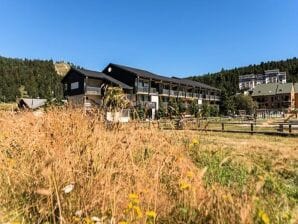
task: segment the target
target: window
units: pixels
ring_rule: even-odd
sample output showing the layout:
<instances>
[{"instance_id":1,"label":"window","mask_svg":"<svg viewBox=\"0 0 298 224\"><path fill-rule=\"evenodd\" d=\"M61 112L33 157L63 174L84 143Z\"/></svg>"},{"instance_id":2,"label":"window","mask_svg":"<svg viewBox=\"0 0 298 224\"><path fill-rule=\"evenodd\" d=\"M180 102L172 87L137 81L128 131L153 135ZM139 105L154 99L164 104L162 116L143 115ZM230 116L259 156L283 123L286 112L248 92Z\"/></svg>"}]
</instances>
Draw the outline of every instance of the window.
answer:
<instances>
[{"instance_id":1,"label":"window","mask_svg":"<svg viewBox=\"0 0 298 224\"><path fill-rule=\"evenodd\" d=\"M74 82L72 83L71 84L71 90L76 89L80 88L79 87L79 82Z\"/></svg>"}]
</instances>

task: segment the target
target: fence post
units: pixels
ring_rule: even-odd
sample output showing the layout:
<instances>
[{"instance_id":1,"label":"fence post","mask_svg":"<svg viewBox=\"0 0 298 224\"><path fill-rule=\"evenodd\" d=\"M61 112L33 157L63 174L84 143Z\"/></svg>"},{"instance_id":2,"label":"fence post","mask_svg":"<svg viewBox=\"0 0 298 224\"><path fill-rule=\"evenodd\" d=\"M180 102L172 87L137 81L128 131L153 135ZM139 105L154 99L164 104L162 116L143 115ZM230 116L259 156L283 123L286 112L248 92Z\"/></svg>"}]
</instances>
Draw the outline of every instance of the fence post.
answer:
<instances>
[{"instance_id":1,"label":"fence post","mask_svg":"<svg viewBox=\"0 0 298 224\"><path fill-rule=\"evenodd\" d=\"M283 124L279 124L279 131L282 132L283 132Z\"/></svg>"},{"instance_id":2,"label":"fence post","mask_svg":"<svg viewBox=\"0 0 298 224\"><path fill-rule=\"evenodd\" d=\"M289 133L292 133L292 126L293 125L289 124Z\"/></svg>"},{"instance_id":3,"label":"fence post","mask_svg":"<svg viewBox=\"0 0 298 224\"><path fill-rule=\"evenodd\" d=\"M253 135L254 127L253 128L253 123L251 123L251 135Z\"/></svg>"},{"instance_id":4,"label":"fence post","mask_svg":"<svg viewBox=\"0 0 298 224\"><path fill-rule=\"evenodd\" d=\"M221 123L222 127L222 132L224 132L224 123Z\"/></svg>"}]
</instances>

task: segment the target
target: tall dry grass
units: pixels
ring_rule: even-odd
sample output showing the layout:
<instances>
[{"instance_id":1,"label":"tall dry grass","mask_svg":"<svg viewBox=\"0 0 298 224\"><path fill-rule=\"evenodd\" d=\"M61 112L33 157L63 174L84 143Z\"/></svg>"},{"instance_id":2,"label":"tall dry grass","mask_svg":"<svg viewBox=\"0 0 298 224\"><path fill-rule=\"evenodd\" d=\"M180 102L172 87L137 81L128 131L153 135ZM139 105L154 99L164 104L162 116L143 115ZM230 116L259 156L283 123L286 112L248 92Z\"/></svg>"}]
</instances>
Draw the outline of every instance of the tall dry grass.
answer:
<instances>
[{"instance_id":1,"label":"tall dry grass","mask_svg":"<svg viewBox=\"0 0 298 224\"><path fill-rule=\"evenodd\" d=\"M144 128L135 124L124 125L109 130L97 116L87 116L81 110L53 109L40 116L36 116L29 112L23 112L16 114L1 112L0 117L0 215L4 221L12 218L25 223L175 223L254 223L255 201L254 196L244 192L239 194L223 185L216 183L206 186L204 180L207 170L207 166L198 166L195 161L191 150L198 151L200 138L195 134L187 134L183 132L173 132L161 131L154 127Z\"/></svg>"}]
</instances>

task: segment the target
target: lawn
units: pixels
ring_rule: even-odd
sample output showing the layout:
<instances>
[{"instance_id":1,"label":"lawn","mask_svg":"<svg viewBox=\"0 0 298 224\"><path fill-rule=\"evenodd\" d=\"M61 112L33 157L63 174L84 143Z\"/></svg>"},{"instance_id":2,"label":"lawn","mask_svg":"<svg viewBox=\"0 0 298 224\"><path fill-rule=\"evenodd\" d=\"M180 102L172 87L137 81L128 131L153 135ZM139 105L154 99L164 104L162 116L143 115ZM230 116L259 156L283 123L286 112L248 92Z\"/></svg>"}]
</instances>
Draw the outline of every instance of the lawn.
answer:
<instances>
[{"instance_id":1,"label":"lawn","mask_svg":"<svg viewBox=\"0 0 298 224\"><path fill-rule=\"evenodd\" d=\"M0 112L0 203L0 222L31 223L101 223L130 223L294 223L298 221L298 145L297 138L275 137L271 136L223 133L209 133L184 130L180 131L160 130L154 125L148 126L133 124L107 128L97 115L86 116L81 110L52 109L40 116L36 116L29 112L19 112L15 114L8 112Z\"/></svg>"}]
</instances>

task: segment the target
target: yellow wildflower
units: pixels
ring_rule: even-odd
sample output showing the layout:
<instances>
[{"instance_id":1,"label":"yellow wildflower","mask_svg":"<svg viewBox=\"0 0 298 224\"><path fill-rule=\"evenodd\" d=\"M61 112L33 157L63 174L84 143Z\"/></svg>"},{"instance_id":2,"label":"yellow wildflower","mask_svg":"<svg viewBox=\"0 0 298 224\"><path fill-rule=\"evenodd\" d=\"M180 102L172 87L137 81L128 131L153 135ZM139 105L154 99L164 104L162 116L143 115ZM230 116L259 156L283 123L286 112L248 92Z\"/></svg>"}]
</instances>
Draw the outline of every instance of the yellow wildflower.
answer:
<instances>
[{"instance_id":1,"label":"yellow wildflower","mask_svg":"<svg viewBox=\"0 0 298 224\"><path fill-rule=\"evenodd\" d=\"M182 190L186 190L190 188L191 187L190 184L184 181L181 181L180 184L180 189Z\"/></svg>"},{"instance_id":2,"label":"yellow wildflower","mask_svg":"<svg viewBox=\"0 0 298 224\"><path fill-rule=\"evenodd\" d=\"M87 217L84 219L84 223L87 224L93 224L93 220L92 222L91 218Z\"/></svg>"},{"instance_id":3,"label":"yellow wildflower","mask_svg":"<svg viewBox=\"0 0 298 224\"><path fill-rule=\"evenodd\" d=\"M146 215L148 218L154 218L152 219L156 218L157 215L156 212L152 211L148 211L147 210Z\"/></svg>"},{"instance_id":4,"label":"yellow wildflower","mask_svg":"<svg viewBox=\"0 0 298 224\"><path fill-rule=\"evenodd\" d=\"M80 222L81 220L79 217L73 216L73 221L76 222Z\"/></svg>"},{"instance_id":5,"label":"yellow wildflower","mask_svg":"<svg viewBox=\"0 0 298 224\"><path fill-rule=\"evenodd\" d=\"M269 224L270 222L270 220L268 216L265 212L261 210L261 212L260 210L258 214L259 216L263 222L265 224Z\"/></svg>"},{"instance_id":6,"label":"yellow wildflower","mask_svg":"<svg viewBox=\"0 0 298 224\"><path fill-rule=\"evenodd\" d=\"M194 173L192 171L188 171L187 173L187 177L191 179L194 177Z\"/></svg>"},{"instance_id":7,"label":"yellow wildflower","mask_svg":"<svg viewBox=\"0 0 298 224\"><path fill-rule=\"evenodd\" d=\"M129 194L129 199L132 200L138 199L138 195L134 193L130 193L132 194Z\"/></svg>"},{"instance_id":8,"label":"yellow wildflower","mask_svg":"<svg viewBox=\"0 0 298 224\"><path fill-rule=\"evenodd\" d=\"M128 209L132 209L133 208L133 204L134 203L130 202L128 204Z\"/></svg>"},{"instance_id":9,"label":"yellow wildflower","mask_svg":"<svg viewBox=\"0 0 298 224\"><path fill-rule=\"evenodd\" d=\"M193 139L191 143L189 145L190 148L194 147L198 145L199 145L199 141L197 139Z\"/></svg>"},{"instance_id":10,"label":"yellow wildflower","mask_svg":"<svg viewBox=\"0 0 298 224\"><path fill-rule=\"evenodd\" d=\"M125 221L122 221L118 222L118 224L127 224L129 223Z\"/></svg>"},{"instance_id":11,"label":"yellow wildflower","mask_svg":"<svg viewBox=\"0 0 298 224\"><path fill-rule=\"evenodd\" d=\"M197 139L193 139L192 142L193 145L198 145L199 143L199 141Z\"/></svg>"},{"instance_id":12,"label":"yellow wildflower","mask_svg":"<svg viewBox=\"0 0 298 224\"><path fill-rule=\"evenodd\" d=\"M143 215L141 210L139 206L135 206L133 207L137 215L137 218L142 218Z\"/></svg>"},{"instance_id":13,"label":"yellow wildflower","mask_svg":"<svg viewBox=\"0 0 298 224\"><path fill-rule=\"evenodd\" d=\"M129 198L131 203L135 205L140 203L138 202L140 202L137 194L131 193L133 194L129 194Z\"/></svg>"}]
</instances>

